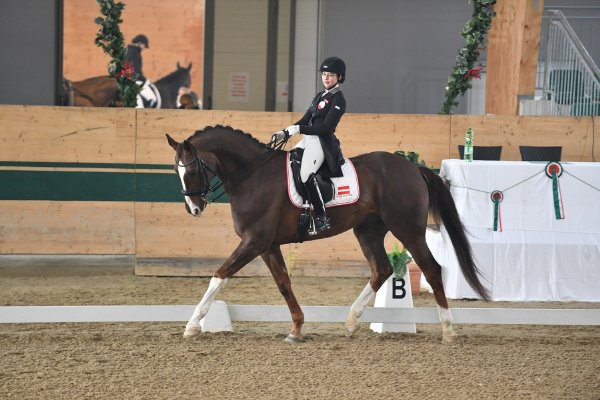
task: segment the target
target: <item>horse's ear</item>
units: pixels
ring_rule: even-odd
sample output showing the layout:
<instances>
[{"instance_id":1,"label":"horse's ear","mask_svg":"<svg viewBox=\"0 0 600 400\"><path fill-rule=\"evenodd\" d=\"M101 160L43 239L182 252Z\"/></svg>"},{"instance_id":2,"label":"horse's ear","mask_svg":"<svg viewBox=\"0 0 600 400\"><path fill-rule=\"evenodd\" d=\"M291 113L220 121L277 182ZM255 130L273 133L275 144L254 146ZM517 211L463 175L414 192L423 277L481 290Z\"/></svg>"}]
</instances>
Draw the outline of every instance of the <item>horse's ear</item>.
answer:
<instances>
[{"instance_id":1,"label":"horse's ear","mask_svg":"<svg viewBox=\"0 0 600 400\"><path fill-rule=\"evenodd\" d=\"M192 63L190 62L187 68L188 72L190 69L191 71Z\"/></svg>"},{"instance_id":2,"label":"horse's ear","mask_svg":"<svg viewBox=\"0 0 600 400\"><path fill-rule=\"evenodd\" d=\"M167 140L169 144L173 149L177 151L177 150L179 143L172 138L167 132L166 134Z\"/></svg>"},{"instance_id":3,"label":"horse's ear","mask_svg":"<svg viewBox=\"0 0 600 400\"><path fill-rule=\"evenodd\" d=\"M177 65L176 63L177 69L180 69L181 68L179 63L177 60Z\"/></svg>"},{"instance_id":4,"label":"horse's ear","mask_svg":"<svg viewBox=\"0 0 600 400\"><path fill-rule=\"evenodd\" d=\"M190 153L194 151L192 149L193 147L188 140L184 140L183 143L183 148L186 152Z\"/></svg>"}]
</instances>

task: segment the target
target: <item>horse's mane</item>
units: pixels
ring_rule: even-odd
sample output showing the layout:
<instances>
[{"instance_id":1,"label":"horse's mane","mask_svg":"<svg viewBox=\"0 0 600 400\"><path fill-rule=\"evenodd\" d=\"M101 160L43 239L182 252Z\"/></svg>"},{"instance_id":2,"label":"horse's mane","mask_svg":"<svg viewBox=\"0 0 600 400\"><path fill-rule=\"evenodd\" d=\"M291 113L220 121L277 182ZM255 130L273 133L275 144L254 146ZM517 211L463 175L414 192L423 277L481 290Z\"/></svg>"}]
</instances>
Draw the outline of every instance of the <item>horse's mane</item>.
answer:
<instances>
[{"instance_id":1,"label":"horse's mane","mask_svg":"<svg viewBox=\"0 0 600 400\"><path fill-rule=\"evenodd\" d=\"M255 138L250 134L238 129L236 129L230 126L217 125L215 126L207 126L200 130L198 130L187 139L190 140L200 135L209 130L220 129L232 134L242 137L262 147L271 150L273 149Z\"/></svg>"},{"instance_id":2,"label":"horse's mane","mask_svg":"<svg viewBox=\"0 0 600 400\"><path fill-rule=\"evenodd\" d=\"M180 73L180 70L187 70L187 68L182 67L178 67L177 69L165 76L157 80L156 83L160 82L173 80L174 76Z\"/></svg>"}]
</instances>

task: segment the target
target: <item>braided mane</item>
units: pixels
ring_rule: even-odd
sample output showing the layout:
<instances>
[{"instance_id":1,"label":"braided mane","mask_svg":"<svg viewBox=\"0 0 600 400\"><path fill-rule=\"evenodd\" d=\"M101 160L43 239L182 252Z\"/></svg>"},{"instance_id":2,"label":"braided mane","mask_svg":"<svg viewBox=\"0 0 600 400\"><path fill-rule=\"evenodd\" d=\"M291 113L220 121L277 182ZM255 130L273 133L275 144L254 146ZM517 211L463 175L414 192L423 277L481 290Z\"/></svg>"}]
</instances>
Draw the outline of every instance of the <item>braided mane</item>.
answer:
<instances>
[{"instance_id":1,"label":"braided mane","mask_svg":"<svg viewBox=\"0 0 600 400\"><path fill-rule=\"evenodd\" d=\"M200 130L195 131L188 139L188 141L210 130L219 129L223 130L229 133L243 137L247 139L264 148L271 150L267 145L261 142L250 134L238 129L236 129L230 126L226 126L218 124L214 126L207 126Z\"/></svg>"}]
</instances>

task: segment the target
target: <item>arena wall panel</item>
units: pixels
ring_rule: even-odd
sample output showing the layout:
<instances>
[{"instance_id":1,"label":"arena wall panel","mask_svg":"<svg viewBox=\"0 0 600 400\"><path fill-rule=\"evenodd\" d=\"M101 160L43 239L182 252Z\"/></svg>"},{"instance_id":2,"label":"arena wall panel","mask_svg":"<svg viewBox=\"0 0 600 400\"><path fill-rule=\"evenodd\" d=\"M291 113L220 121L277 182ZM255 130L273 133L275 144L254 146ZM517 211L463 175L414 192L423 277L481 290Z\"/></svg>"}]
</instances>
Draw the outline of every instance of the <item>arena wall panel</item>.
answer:
<instances>
[{"instance_id":1,"label":"arena wall panel","mask_svg":"<svg viewBox=\"0 0 600 400\"><path fill-rule=\"evenodd\" d=\"M0 255L31 254L135 255L137 273L155 275L211 275L240 242L233 227L229 205L222 202L211 204L200 219L191 218L185 210L180 192L180 183L173 171L173 151L166 142L164 133L168 132L179 141L208 125L229 125L249 133L261 141L269 141L272 132L288 126L300 117L300 113L166 110L149 110L15 106L0 106ZM405 115L347 114L340 125L338 134L345 155L349 157L371 151L417 151L430 166L439 167L442 159L458 157L457 145L462 143L465 130L470 126L476 131L475 144L480 145L503 145L503 160L519 160L518 144L561 144L565 161L596 161L600 145L594 140L595 128L600 122L597 117L548 117ZM301 275L367 276L368 267L353 233L349 231L337 237L281 247L291 274ZM261 259L257 259L242 271L241 275L269 275ZM388 234L386 248L393 248L396 239ZM298 141L294 137L288 148Z\"/></svg>"}]
</instances>

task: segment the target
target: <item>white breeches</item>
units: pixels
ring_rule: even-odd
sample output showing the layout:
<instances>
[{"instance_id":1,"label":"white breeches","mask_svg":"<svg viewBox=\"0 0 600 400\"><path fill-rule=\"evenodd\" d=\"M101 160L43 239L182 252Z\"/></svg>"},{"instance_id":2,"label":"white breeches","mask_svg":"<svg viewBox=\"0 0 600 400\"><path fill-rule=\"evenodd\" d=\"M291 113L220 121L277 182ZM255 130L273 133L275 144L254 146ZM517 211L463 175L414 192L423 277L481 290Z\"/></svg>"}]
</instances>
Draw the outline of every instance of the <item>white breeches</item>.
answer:
<instances>
[{"instance_id":1,"label":"white breeches","mask_svg":"<svg viewBox=\"0 0 600 400\"><path fill-rule=\"evenodd\" d=\"M324 153L318 135L305 135L303 139L294 148L303 148L304 150L300 172L300 176L303 183L306 183L311 174L316 173L323 163L324 161Z\"/></svg>"}]
</instances>

